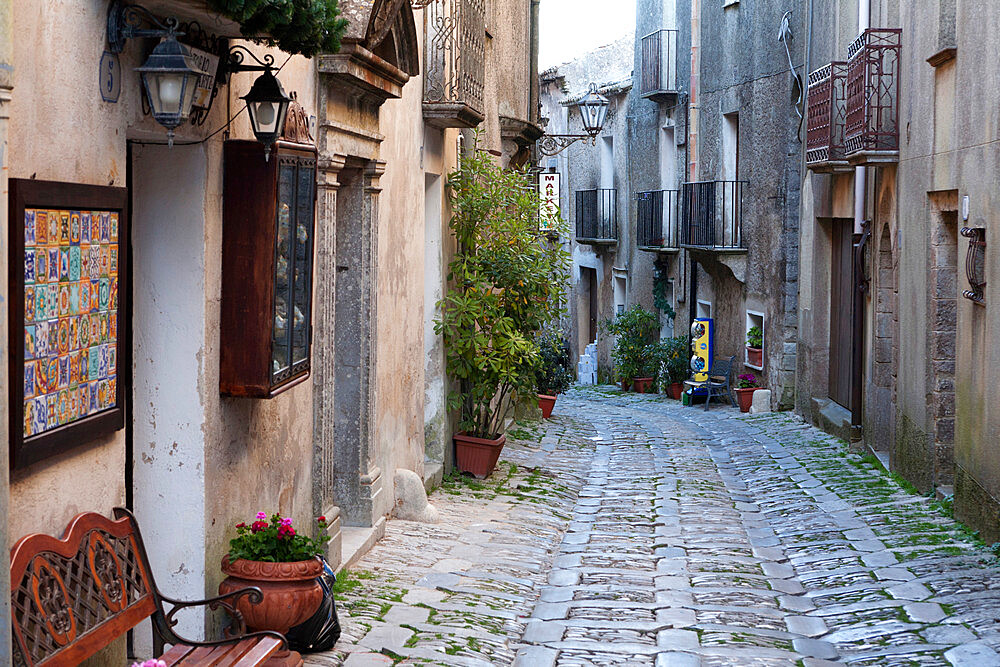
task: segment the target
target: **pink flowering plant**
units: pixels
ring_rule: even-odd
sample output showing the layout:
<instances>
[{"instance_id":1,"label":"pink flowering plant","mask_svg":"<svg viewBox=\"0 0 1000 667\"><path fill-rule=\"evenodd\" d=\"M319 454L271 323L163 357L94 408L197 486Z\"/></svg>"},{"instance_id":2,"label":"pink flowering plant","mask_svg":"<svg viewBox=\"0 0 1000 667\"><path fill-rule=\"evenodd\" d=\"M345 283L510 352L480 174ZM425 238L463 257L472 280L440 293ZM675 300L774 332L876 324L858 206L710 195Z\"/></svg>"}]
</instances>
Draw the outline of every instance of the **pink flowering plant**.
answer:
<instances>
[{"instance_id":1,"label":"pink flowering plant","mask_svg":"<svg viewBox=\"0 0 1000 667\"><path fill-rule=\"evenodd\" d=\"M755 388L759 387L758 380L754 374L740 374L737 379L737 386L742 389Z\"/></svg>"},{"instance_id":2,"label":"pink flowering plant","mask_svg":"<svg viewBox=\"0 0 1000 667\"><path fill-rule=\"evenodd\" d=\"M167 667L166 661L155 659L151 659L143 662L137 662L133 663L131 667Z\"/></svg>"},{"instance_id":3,"label":"pink flowering plant","mask_svg":"<svg viewBox=\"0 0 1000 667\"><path fill-rule=\"evenodd\" d=\"M269 517L265 512L258 512L254 521L249 524L241 523L236 525L237 537L230 541L229 561L234 561L240 559L271 562L292 562L308 560L320 555L331 538L326 532L327 524L326 518L321 516L316 519L318 537L312 538L298 533L292 522L292 518L282 517L276 513Z\"/></svg>"}]
</instances>

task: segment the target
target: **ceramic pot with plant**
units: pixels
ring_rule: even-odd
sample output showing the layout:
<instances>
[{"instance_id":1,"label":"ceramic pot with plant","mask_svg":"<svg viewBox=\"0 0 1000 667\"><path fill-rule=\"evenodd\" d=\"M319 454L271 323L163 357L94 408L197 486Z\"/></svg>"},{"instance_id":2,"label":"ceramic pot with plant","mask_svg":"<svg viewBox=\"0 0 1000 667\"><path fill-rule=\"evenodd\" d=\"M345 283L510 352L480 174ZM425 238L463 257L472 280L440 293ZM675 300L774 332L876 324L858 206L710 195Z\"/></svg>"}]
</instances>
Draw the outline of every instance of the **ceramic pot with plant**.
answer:
<instances>
[{"instance_id":1,"label":"ceramic pot with plant","mask_svg":"<svg viewBox=\"0 0 1000 667\"><path fill-rule=\"evenodd\" d=\"M683 381L689 376L689 346L687 338L683 336L662 339L649 347L646 355L654 360L656 371L656 382L662 392L668 395L675 400L680 400L683 390Z\"/></svg>"},{"instance_id":2,"label":"ceramic pot with plant","mask_svg":"<svg viewBox=\"0 0 1000 667\"><path fill-rule=\"evenodd\" d=\"M540 352L540 365L536 374L537 382L538 402L543 418L550 418L558 395L568 390L572 381L571 360L568 342L560 335L550 332L544 332L537 340Z\"/></svg>"},{"instance_id":3,"label":"ceramic pot with plant","mask_svg":"<svg viewBox=\"0 0 1000 667\"><path fill-rule=\"evenodd\" d=\"M318 610L324 594L317 580L324 568L320 557L330 537L326 533L327 523L325 517L318 517L316 524L317 538L312 538L298 533L291 519L275 513L269 517L265 512L258 512L253 522L236 524L237 536L230 541L230 551L222 559L222 571L228 576L220 583L219 594L224 595L249 586L259 587L263 595L258 604L244 596L236 605L251 631L271 630L284 634L309 618Z\"/></svg>"},{"instance_id":4,"label":"ceramic pot with plant","mask_svg":"<svg viewBox=\"0 0 1000 667\"><path fill-rule=\"evenodd\" d=\"M646 386L646 379L651 386L654 377L644 373L649 367L648 346L653 343L659 327L659 321L656 314L647 310L636 304L631 308L604 322L604 329L616 338L611 354L617 379L621 382L624 390L637 379L643 380L642 386Z\"/></svg>"},{"instance_id":5,"label":"ceramic pot with plant","mask_svg":"<svg viewBox=\"0 0 1000 667\"><path fill-rule=\"evenodd\" d=\"M751 374L740 374L737 379L737 386L735 390L740 411L744 413L749 412L752 402L753 393L759 387L759 383L755 375Z\"/></svg>"},{"instance_id":6,"label":"ceramic pot with plant","mask_svg":"<svg viewBox=\"0 0 1000 667\"><path fill-rule=\"evenodd\" d=\"M458 468L482 478L491 473L505 444L504 423L518 402L537 401L537 378L543 355L535 338L561 316L569 277L570 255L561 243L539 240L536 215L541 203L529 172L502 168L488 152L478 147L478 134L470 152L462 156L458 170L449 175L448 186L452 215L448 224L454 236L456 251L449 265L449 291L438 304L441 314L435 321L435 333L443 337L447 372L457 390L449 394L448 407L458 413L458 433L454 439ZM567 228L555 230L563 237Z\"/></svg>"},{"instance_id":7,"label":"ceramic pot with plant","mask_svg":"<svg viewBox=\"0 0 1000 667\"><path fill-rule=\"evenodd\" d=\"M746 336L747 342L746 344L748 365L754 366L759 368L763 366L762 355L763 330L757 326L752 326L747 332Z\"/></svg>"}]
</instances>

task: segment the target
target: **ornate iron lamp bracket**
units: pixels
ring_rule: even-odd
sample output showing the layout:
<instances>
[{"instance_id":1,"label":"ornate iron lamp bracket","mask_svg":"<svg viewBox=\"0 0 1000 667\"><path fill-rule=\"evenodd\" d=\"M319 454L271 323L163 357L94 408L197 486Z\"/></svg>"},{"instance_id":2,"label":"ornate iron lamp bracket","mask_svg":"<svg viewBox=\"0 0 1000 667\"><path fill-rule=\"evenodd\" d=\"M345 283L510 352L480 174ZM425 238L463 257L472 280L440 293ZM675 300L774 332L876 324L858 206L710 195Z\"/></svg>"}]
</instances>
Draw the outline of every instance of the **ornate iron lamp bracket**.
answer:
<instances>
[{"instance_id":1,"label":"ornate iron lamp bracket","mask_svg":"<svg viewBox=\"0 0 1000 667\"><path fill-rule=\"evenodd\" d=\"M587 134L569 135L564 135L558 134L552 135L546 134L538 141L537 145L539 154L546 156L553 156L561 152L577 141L589 141L591 145L596 145L596 137Z\"/></svg>"},{"instance_id":2,"label":"ornate iron lamp bracket","mask_svg":"<svg viewBox=\"0 0 1000 667\"><path fill-rule=\"evenodd\" d=\"M113 0L109 7L107 22L107 38L109 49L112 53L119 54L124 50L125 44L128 39L139 37L160 37L168 35L179 36L185 34L179 30L179 21L174 16L161 20L146 9L138 5L130 4L124 4L118 0ZM144 22L151 24L156 27L148 28L142 28Z\"/></svg>"}]
</instances>

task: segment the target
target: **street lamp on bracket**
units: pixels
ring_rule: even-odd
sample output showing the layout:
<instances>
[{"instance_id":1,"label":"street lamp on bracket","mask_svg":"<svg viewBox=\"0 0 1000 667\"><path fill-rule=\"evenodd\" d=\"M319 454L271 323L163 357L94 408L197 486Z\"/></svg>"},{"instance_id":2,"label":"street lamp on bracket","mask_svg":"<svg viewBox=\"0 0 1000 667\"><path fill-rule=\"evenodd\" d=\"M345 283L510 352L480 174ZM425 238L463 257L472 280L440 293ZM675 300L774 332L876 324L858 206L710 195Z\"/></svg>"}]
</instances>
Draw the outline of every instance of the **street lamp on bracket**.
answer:
<instances>
[{"instance_id":1,"label":"street lamp on bracket","mask_svg":"<svg viewBox=\"0 0 1000 667\"><path fill-rule=\"evenodd\" d=\"M227 73L258 71L263 73L256 80L247 94L240 98L245 101L253 132L258 141L264 146L265 161L268 160L273 144L281 136L290 103L292 99L284 90L280 82L274 74L274 56L268 53L261 59L243 45L235 45L230 49L226 67ZM246 64L244 54L248 55L259 64Z\"/></svg>"},{"instance_id":2,"label":"street lamp on bracket","mask_svg":"<svg viewBox=\"0 0 1000 667\"><path fill-rule=\"evenodd\" d=\"M538 142L538 150L541 155L548 156L553 156L559 153L574 143L581 140L589 140L592 146L596 144L596 137L603 129L609 106L609 100L599 93L596 83L591 83L589 91L576 105L580 111L585 134L545 134Z\"/></svg>"}]
</instances>

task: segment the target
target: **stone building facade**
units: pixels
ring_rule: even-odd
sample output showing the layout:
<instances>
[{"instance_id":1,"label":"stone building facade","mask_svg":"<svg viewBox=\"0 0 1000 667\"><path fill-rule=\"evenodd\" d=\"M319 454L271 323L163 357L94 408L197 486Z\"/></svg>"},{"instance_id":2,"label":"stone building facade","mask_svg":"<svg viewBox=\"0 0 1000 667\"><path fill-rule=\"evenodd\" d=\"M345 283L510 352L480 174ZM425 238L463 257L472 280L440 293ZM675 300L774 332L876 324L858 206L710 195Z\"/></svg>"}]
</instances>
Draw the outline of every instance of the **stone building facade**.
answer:
<instances>
[{"instance_id":1,"label":"stone building facade","mask_svg":"<svg viewBox=\"0 0 1000 667\"><path fill-rule=\"evenodd\" d=\"M502 150L509 163L529 163L537 129L536 44L537 3L529 0L340 1L348 26L340 52L306 59L240 40L239 26L192 0L152 0L144 4L155 16L197 22L217 47L242 43L258 56L273 55L281 82L303 108L318 154L313 260L311 369L309 379L267 400L220 395L220 350L239 341L221 340L225 141L254 139L241 102L257 74L237 73L220 86L203 122L180 125L171 148L162 129L144 110L137 68L154 46L151 40L132 39L120 55L120 93L115 101L101 100L92 77L105 49L108 1L74 0L51 12L48 3L13 1L0 10L0 146L4 177L126 187L131 204L132 306L130 315L132 371L123 429L10 472L1 476L0 509L9 507L0 537L6 545L31 532L58 534L76 513L129 505L137 514L160 588L173 597L198 600L215 591L222 576L218 565L238 524L260 510L280 512L304 527L321 513L330 520L330 562L341 567L380 537L394 504L393 475L400 468L433 479L447 463L451 427L443 414L433 447L424 433L430 397L444 404L424 380L444 388L443 367L425 367L426 353L440 348L426 333L436 296L443 290L448 248L446 175L457 165L458 136L481 124L485 147ZM433 11L464 24L472 54L435 51ZM439 95L427 77L447 84L468 74L446 69L461 61L477 87ZM197 639L218 621L191 611L178 629ZM2 237L22 223L8 220L4 201ZM140 654L148 642L148 632L135 635Z\"/></svg>"},{"instance_id":2,"label":"stone building facade","mask_svg":"<svg viewBox=\"0 0 1000 667\"><path fill-rule=\"evenodd\" d=\"M996 177L998 110L995 103L996 73L989 66L1000 48L994 30L1000 15L994 4L943 0L920 4L861 0L814 13L808 69L815 73L829 63L845 62L848 80L853 66L865 61L878 67L872 108L884 109L878 118L857 116L860 127L852 127L850 100L833 99L832 106L847 105L845 156L840 165L820 152L807 156L801 211L801 263L811 268L802 281L797 410L831 429L856 438L922 491L954 496L956 515L980 531L987 543L1000 539L1000 470L996 455L998 420L988 409L997 366L990 333L996 322L988 279L996 265L990 246L997 241ZM833 401L830 389L838 358L849 357L848 401ZM822 101L825 70L812 78L810 108ZM844 271L834 265L843 245L853 246L843 265L853 275L837 284ZM845 316L853 323L850 332L836 331L836 321ZM835 132L831 144L835 155L840 137ZM849 299L838 301L836 292L847 290ZM815 144L823 149L821 127Z\"/></svg>"}]
</instances>

